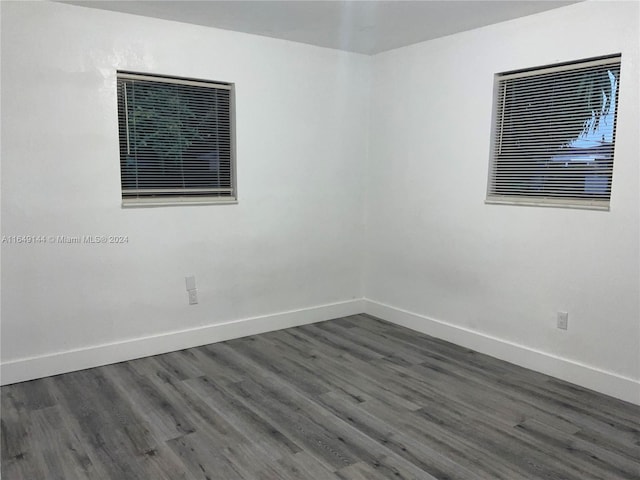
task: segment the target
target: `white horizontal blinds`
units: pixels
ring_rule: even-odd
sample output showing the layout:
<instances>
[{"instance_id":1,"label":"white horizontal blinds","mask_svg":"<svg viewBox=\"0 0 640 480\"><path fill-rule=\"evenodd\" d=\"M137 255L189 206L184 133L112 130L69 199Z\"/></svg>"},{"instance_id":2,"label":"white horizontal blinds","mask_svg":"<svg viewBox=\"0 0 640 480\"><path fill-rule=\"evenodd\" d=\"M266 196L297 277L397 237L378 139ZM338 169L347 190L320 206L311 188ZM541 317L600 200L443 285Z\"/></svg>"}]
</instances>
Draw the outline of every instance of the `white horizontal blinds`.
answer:
<instances>
[{"instance_id":1,"label":"white horizontal blinds","mask_svg":"<svg viewBox=\"0 0 640 480\"><path fill-rule=\"evenodd\" d=\"M118 96L122 199L167 199L183 197L216 197L227 199L234 197L232 121L232 88L228 85L123 73L118 73Z\"/></svg>"},{"instance_id":2,"label":"white horizontal blinds","mask_svg":"<svg viewBox=\"0 0 640 480\"><path fill-rule=\"evenodd\" d=\"M620 73L620 56L611 58L498 76L491 172L489 182L488 200L510 198L514 200L532 198L539 202L546 198L600 202L610 200L617 103Z\"/></svg>"}]
</instances>

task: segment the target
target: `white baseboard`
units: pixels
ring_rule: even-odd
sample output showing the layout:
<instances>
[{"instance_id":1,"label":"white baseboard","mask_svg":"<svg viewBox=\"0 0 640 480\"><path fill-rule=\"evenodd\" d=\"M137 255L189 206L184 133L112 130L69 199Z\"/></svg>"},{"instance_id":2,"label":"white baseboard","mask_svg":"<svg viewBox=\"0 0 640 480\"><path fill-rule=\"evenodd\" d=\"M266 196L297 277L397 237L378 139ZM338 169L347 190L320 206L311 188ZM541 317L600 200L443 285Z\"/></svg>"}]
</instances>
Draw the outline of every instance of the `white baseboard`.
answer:
<instances>
[{"instance_id":1,"label":"white baseboard","mask_svg":"<svg viewBox=\"0 0 640 480\"><path fill-rule=\"evenodd\" d=\"M134 359L281 329L303 325L364 312L382 319L524 367L562 379L629 402L640 405L640 381L515 343L368 299L347 301L194 328L77 349L8 361L0 364L0 384L5 385Z\"/></svg>"},{"instance_id":2,"label":"white baseboard","mask_svg":"<svg viewBox=\"0 0 640 480\"><path fill-rule=\"evenodd\" d=\"M185 330L168 332L146 337L130 339L117 342L8 361L0 364L0 384L5 385L129 360L242 337L356 314L364 312L363 300L359 299L257 317L204 326Z\"/></svg>"},{"instance_id":3,"label":"white baseboard","mask_svg":"<svg viewBox=\"0 0 640 480\"><path fill-rule=\"evenodd\" d=\"M368 299L364 299L364 312L373 316L456 344L529 369L546 374L629 402L640 405L640 381L525 346L498 338L476 331L441 321Z\"/></svg>"}]
</instances>

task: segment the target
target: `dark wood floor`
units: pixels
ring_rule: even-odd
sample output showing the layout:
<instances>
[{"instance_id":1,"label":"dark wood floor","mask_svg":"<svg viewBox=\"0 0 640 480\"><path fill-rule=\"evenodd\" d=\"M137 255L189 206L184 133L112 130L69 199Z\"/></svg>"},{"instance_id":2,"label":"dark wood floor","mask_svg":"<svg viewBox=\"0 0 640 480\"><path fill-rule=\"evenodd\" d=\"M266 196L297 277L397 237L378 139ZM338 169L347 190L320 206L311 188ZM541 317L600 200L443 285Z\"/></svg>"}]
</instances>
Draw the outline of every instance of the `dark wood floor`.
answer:
<instances>
[{"instance_id":1,"label":"dark wood floor","mask_svg":"<svg viewBox=\"0 0 640 480\"><path fill-rule=\"evenodd\" d=\"M629 404L367 316L355 316L4 387L2 391L2 476L3 480L110 479L118 480L241 479L248 480L508 479L548 479L589 480L640 479L640 407Z\"/></svg>"}]
</instances>

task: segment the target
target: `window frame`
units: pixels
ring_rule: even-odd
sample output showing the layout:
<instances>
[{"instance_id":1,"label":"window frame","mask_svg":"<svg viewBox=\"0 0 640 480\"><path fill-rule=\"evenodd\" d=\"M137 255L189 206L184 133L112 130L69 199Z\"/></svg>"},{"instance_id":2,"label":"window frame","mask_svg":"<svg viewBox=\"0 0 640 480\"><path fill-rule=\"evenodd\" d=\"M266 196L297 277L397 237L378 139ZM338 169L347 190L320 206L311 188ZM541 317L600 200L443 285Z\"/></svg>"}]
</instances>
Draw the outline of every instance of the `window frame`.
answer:
<instances>
[{"instance_id":1,"label":"window frame","mask_svg":"<svg viewBox=\"0 0 640 480\"><path fill-rule=\"evenodd\" d=\"M231 194L227 196L198 196L180 195L176 193L179 189L171 188L166 189L167 196L160 195L153 197L125 197L126 190L123 186L123 177L121 152L119 152L121 205L124 208L149 207L193 206L204 205L232 205L238 203L236 154L236 130L235 83L224 82L144 72L137 72L125 70L116 70L116 76L118 113L117 111L118 125L119 147L121 142L120 135L123 121L127 130L128 115L125 108L124 119L120 113L121 91L119 86L120 80L137 80L180 85L193 86L223 90L229 91L229 120L230 170L229 177ZM193 187L184 189L196 191L198 188ZM147 189L161 191L163 188Z\"/></svg>"},{"instance_id":2,"label":"window frame","mask_svg":"<svg viewBox=\"0 0 640 480\"><path fill-rule=\"evenodd\" d=\"M620 80L622 68L622 55L618 53L609 55L531 68L502 72L494 75L494 83L491 124L491 135L488 173L485 204L570 208L571 209L610 210L610 204L613 184L616 135L620 93ZM492 192L496 186L498 153L502 141L500 129L505 116L504 100L500 98L501 84L511 79L577 70L584 68L611 65L617 67L620 72L615 93L615 111L613 115L611 171L607 179L610 183L607 199L566 197L559 195L549 195L501 194ZM562 177L569 176L569 171L564 173ZM503 92L506 98L506 88Z\"/></svg>"}]
</instances>

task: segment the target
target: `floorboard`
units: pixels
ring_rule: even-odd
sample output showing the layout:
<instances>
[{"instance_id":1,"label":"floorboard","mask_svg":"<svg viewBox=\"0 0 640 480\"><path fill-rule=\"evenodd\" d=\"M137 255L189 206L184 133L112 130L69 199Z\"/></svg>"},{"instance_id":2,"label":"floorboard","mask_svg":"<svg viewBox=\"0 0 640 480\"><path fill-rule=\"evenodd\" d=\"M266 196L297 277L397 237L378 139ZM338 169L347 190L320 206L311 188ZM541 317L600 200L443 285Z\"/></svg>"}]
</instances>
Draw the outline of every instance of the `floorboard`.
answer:
<instances>
[{"instance_id":1,"label":"floorboard","mask_svg":"<svg viewBox=\"0 0 640 480\"><path fill-rule=\"evenodd\" d=\"M2 479L9 480L377 480L385 479L428 480L640 480L640 407L496 359L365 315L358 315L2 387L1 391Z\"/></svg>"}]
</instances>

